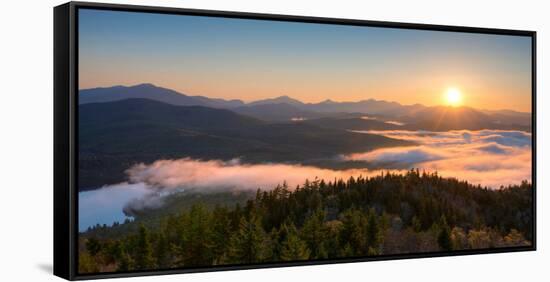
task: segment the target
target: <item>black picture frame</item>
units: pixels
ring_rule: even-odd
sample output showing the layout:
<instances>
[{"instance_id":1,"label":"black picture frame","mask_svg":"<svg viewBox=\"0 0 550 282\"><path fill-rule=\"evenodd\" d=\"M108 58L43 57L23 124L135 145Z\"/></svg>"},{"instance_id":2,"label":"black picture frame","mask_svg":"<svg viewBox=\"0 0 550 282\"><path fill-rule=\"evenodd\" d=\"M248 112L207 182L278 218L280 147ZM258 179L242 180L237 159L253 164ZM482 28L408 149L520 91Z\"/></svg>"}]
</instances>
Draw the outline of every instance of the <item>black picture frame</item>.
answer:
<instances>
[{"instance_id":1,"label":"black picture frame","mask_svg":"<svg viewBox=\"0 0 550 282\"><path fill-rule=\"evenodd\" d=\"M54 265L54 275L70 280L157 275L279 267L373 261L433 257L528 251L536 251L536 96L536 32L532 31L421 24L299 16L190 9L110 4L83 2L70 2L54 8ZM531 38L532 46L532 79L531 83L532 95L532 168L533 202L532 209L533 219L532 223L533 237L532 246L438 252L376 256L339 259L302 261L243 265L227 265L223 266L129 272L106 273L86 275L80 275L77 271L78 201L77 178L78 127L77 128L78 106L78 9L90 9L201 16L229 18L251 19L361 26L440 31L506 35L525 36Z\"/></svg>"}]
</instances>

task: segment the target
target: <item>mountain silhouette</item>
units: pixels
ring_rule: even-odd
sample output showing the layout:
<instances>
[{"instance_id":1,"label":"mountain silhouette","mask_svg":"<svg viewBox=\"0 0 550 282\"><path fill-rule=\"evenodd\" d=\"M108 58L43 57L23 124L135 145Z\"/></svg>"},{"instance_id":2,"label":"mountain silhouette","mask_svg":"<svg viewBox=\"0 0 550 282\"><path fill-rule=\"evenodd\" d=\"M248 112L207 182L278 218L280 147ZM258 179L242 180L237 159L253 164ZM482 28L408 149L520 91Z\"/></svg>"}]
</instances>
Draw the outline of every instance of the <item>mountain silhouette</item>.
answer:
<instances>
[{"instance_id":1,"label":"mountain silhouette","mask_svg":"<svg viewBox=\"0 0 550 282\"><path fill-rule=\"evenodd\" d=\"M243 101L237 100L213 99L202 96L189 96L167 88L159 87L149 83L145 83L132 86L117 86L101 88L95 88L80 90L79 93L79 104L83 104L103 102L109 102L118 101L126 99L138 98L149 99L174 105L189 106L205 106L217 108L227 108L236 107L244 105Z\"/></svg>"},{"instance_id":2,"label":"mountain silhouette","mask_svg":"<svg viewBox=\"0 0 550 282\"><path fill-rule=\"evenodd\" d=\"M172 105L185 106L201 106L213 108L228 109L241 114L265 121L274 122L322 119L318 121L311 121L310 124L316 124L323 127L360 130L382 129L431 130L439 131L461 129L513 129L531 131L531 114L507 110L491 111L474 109L469 107L457 107L437 106L429 107L419 104L408 105L380 100L370 99L354 102L338 102L328 99L318 103L305 103L288 96L282 96L245 103L240 100L227 100L202 96L189 96L170 89L159 87L149 83L132 86L117 86L102 88L85 89L80 91L79 98L79 105L92 103L120 101L125 99L140 98L157 101ZM361 119L364 114L381 116L378 122ZM405 124L400 127L391 124L390 120Z\"/></svg>"}]
</instances>

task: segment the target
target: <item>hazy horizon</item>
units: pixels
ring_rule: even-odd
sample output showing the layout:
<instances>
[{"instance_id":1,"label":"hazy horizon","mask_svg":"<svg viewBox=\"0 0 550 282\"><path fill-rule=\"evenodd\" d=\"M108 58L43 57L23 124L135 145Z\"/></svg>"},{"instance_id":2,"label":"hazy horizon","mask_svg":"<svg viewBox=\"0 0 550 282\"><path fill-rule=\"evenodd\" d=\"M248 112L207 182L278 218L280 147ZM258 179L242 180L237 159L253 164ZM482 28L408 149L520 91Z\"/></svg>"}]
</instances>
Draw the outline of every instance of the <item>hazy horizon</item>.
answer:
<instances>
[{"instance_id":1,"label":"hazy horizon","mask_svg":"<svg viewBox=\"0 0 550 282\"><path fill-rule=\"evenodd\" d=\"M318 101L306 102L291 96L287 95L281 95L279 96L260 98L249 100L245 100L237 98L233 99L225 99L226 101L233 100L239 100L245 103L245 105L259 101L267 99L271 99L280 98L285 96L299 101L305 104L317 104L325 102L329 100L333 102L340 103L354 103L371 100L377 101L381 101L391 103L398 103L403 106L418 105L428 107L440 106L447 107L453 107L442 103L435 105L430 105L430 106L420 103L407 104L392 100L376 99L377 98L366 97L360 100L338 100L334 98L330 97L326 98L320 98ZM191 97L195 97L198 96L215 99L224 99L224 98L206 96L199 93L184 93L165 87L148 82L141 83L132 85L126 85L118 84L107 86L101 86L79 89L79 91L86 90L106 88L119 87L133 87L141 85L145 85L149 84L155 87L168 89L176 91L179 94ZM467 105L461 105L461 107L467 107L472 108L483 111L514 111L522 113L532 113L531 109L525 111L521 110L516 110L505 108L492 109L482 108L478 108Z\"/></svg>"},{"instance_id":2,"label":"hazy horizon","mask_svg":"<svg viewBox=\"0 0 550 282\"><path fill-rule=\"evenodd\" d=\"M246 102L282 96L288 96L306 103L315 103L329 99L333 101L357 101L371 99L397 102L404 105L419 104L430 106L447 104L445 93L451 88L460 90L460 105L479 109L496 110L506 109L531 113L531 37L371 27L366 27L177 15L80 9L79 17L79 89L111 85L133 85L147 82L189 95L197 95L228 100L239 99Z\"/></svg>"}]
</instances>

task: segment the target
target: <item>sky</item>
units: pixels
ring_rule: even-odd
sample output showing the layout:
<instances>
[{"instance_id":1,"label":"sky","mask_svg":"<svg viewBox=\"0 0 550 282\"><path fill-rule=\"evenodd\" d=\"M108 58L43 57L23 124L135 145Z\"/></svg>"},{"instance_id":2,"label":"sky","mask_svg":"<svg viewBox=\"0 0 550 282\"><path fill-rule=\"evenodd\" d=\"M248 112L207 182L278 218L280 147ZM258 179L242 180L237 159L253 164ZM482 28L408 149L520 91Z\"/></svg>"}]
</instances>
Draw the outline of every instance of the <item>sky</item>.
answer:
<instances>
[{"instance_id":1,"label":"sky","mask_svg":"<svg viewBox=\"0 0 550 282\"><path fill-rule=\"evenodd\" d=\"M448 89L458 89L461 94L461 105L490 110L504 109L531 112L531 37L385 28L205 17L84 9L79 9L79 89L151 83L189 95L199 95L216 98L250 101L287 95L304 102L318 102L329 99L336 101L357 101L371 98L409 104L421 103L428 106L445 104Z\"/></svg>"}]
</instances>

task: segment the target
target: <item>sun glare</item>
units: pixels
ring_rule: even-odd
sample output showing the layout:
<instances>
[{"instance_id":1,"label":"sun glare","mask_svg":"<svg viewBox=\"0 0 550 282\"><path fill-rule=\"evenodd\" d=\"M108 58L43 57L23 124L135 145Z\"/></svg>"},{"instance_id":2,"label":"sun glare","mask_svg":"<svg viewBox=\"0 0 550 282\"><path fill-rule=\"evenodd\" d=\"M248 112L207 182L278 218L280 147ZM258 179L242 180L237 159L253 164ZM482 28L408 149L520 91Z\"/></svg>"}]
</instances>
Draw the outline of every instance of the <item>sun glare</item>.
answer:
<instances>
[{"instance_id":1,"label":"sun glare","mask_svg":"<svg viewBox=\"0 0 550 282\"><path fill-rule=\"evenodd\" d=\"M448 88L445 94L445 98L446 104L450 106L457 107L461 105L462 103L462 95L459 89L455 88Z\"/></svg>"}]
</instances>

